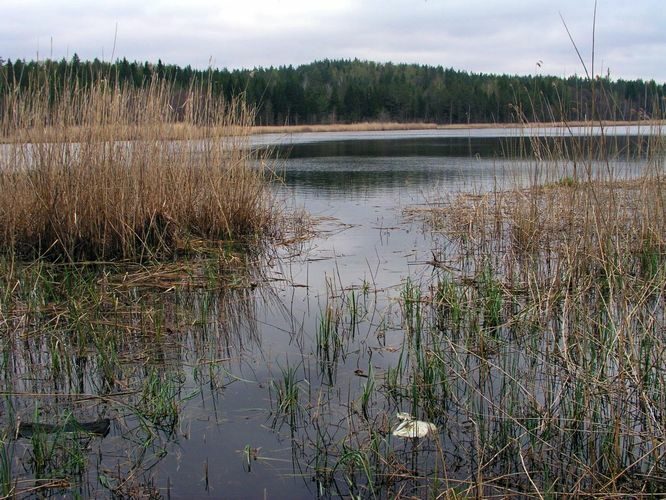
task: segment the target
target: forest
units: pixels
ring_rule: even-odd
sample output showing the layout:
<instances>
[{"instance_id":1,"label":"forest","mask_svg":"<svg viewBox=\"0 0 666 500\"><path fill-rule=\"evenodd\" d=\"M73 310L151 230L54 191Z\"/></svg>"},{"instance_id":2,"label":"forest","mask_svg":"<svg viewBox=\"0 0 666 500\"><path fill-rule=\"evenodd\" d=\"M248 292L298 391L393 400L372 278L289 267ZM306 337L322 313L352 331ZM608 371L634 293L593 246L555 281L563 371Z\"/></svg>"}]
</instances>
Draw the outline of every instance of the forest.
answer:
<instances>
[{"instance_id":1,"label":"forest","mask_svg":"<svg viewBox=\"0 0 666 500\"><path fill-rule=\"evenodd\" d=\"M289 66L235 70L209 68L204 70L170 64L129 61L124 58L112 63L98 60L83 61L75 54L71 59L34 61L0 59L0 97L18 88L27 88L47 78L54 92L61 88L76 89L103 78L121 86L144 86L157 79L164 79L185 92L192 84L203 83L209 85L214 95L229 99L240 94L256 109L256 125L286 125L351 123L368 121L383 122L423 122L443 124L484 123L510 123L518 120L541 121L575 121L595 119L632 121L663 117L666 104L666 84L653 81L613 79L609 75L592 79L582 76L563 78L545 75L522 76L471 73L441 66L384 63L356 60L323 60L295 67Z\"/></svg>"}]
</instances>

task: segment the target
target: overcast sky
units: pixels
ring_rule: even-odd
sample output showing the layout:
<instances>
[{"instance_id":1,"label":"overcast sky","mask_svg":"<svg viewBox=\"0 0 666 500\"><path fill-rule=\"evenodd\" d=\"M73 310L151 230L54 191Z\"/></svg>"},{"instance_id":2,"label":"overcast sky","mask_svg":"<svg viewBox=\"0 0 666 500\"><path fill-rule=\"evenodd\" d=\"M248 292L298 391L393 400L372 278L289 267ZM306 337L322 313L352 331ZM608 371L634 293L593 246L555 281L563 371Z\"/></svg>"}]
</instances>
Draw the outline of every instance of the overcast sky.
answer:
<instances>
[{"instance_id":1,"label":"overcast sky","mask_svg":"<svg viewBox=\"0 0 666 500\"><path fill-rule=\"evenodd\" d=\"M550 74L560 76L584 73L560 17L564 18L586 62L590 64L594 0L208 0L95 0L2 0L0 11L0 58L36 59L71 57L75 52L83 59L126 59L203 67L250 68L260 66L297 65L322 59L356 58L381 62L430 64L475 72L522 74ZM666 10L664 0L599 0L597 13L595 74L610 72L612 78L643 78L666 82Z\"/></svg>"}]
</instances>

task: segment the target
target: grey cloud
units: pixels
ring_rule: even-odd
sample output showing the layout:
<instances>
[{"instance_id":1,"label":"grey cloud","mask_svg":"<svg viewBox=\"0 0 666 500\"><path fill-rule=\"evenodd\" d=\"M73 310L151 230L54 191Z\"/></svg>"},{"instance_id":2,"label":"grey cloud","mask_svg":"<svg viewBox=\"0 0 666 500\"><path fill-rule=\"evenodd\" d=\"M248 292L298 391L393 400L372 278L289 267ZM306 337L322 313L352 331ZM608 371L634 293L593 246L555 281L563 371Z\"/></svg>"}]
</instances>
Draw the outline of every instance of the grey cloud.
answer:
<instances>
[{"instance_id":1,"label":"grey cloud","mask_svg":"<svg viewBox=\"0 0 666 500\"><path fill-rule=\"evenodd\" d=\"M492 0L358 0L345 10L317 14L311 4L298 29L276 25L269 6L262 21L249 31L233 24L225 13L225 3L194 0L188 3L121 1L91 5L83 1L45 2L34 0L25 4L10 0L4 10L9 21L0 36L0 56L33 58L39 42L41 54L46 55L49 39L53 37L55 57L76 52L83 58L110 57L115 27L118 22L117 57L153 61L159 58L172 63L205 67L212 56L215 66L246 67L304 63L323 58L349 58L442 65L470 71L525 74L537 71L536 61L544 61L540 72L561 75L583 72L560 19L561 13L586 60L591 57L591 42L593 1L579 0L546 1ZM666 41L663 34L666 18L657 0L630 3L618 0L600 1L597 19L597 59L616 76L654 78L665 82L666 72L661 63L665 59ZM273 9L280 3L270 2Z\"/></svg>"}]
</instances>

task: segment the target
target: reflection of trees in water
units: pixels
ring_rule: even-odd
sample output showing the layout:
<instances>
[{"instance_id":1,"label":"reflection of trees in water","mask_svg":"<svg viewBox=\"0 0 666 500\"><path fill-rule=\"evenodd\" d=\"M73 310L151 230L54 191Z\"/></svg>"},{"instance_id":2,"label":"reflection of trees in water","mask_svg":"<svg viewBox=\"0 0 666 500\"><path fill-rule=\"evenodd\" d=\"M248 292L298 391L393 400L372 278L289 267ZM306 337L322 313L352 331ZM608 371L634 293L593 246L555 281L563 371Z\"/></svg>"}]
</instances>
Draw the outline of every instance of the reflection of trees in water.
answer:
<instances>
[{"instance_id":1,"label":"reflection of trees in water","mask_svg":"<svg viewBox=\"0 0 666 500\"><path fill-rule=\"evenodd\" d=\"M326 141L278 146L271 146L271 154L279 158L295 159L308 158L343 157L363 158L382 157L396 158L417 157L484 158L492 159L501 158L513 159L530 157L538 150L547 150L553 152L566 152L578 147L587 152L597 150L597 156L604 157L603 152L624 155L634 158L646 153L648 144L651 140L650 135L635 136L629 135L607 135L602 142L596 137L571 137L563 128L555 135L544 137L529 137L528 134L534 132L528 129L523 135L517 129L515 137L454 137L388 138Z\"/></svg>"},{"instance_id":2,"label":"reflection of trees in water","mask_svg":"<svg viewBox=\"0 0 666 500\"><path fill-rule=\"evenodd\" d=\"M403 187L412 184L422 184L428 181L431 176L424 172L387 170L364 172L359 171L339 172L310 172L306 171L288 172L285 177L285 182L289 185L296 185L300 188L308 188L334 192L342 192L346 197L353 198L358 194L367 194L374 191Z\"/></svg>"},{"instance_id":3,"label":"reflection of trees in water","mask_svg":"<svg viewBox=\"0 0 666 500\"><path fill-rule=\"evenodd\" d=\"M495 138L416 138L388 140L382 139L327 141L273 147L272 152L276 157L293 159L300 158L335 157L353 157L357 158L378 157L400 157L423 156L448 157L496 157L502 152L501 139Z\"/></svg>"},{"instance_id":4,"label":"reflection of trees in water","mask_svg":"<svg viewBox=\"0 0 666 500\"><path fill-rule=\"evenodd\" d=\"M650 151L647 137L611 136L602 141L593 139L564 137L550 137L537 139L521 138L485 138L463 139L458 138L378 140L354 140L305 144L297 144L276 153L287 158L281 173L287 186L292 186L297 189L310 189L328 193L341 193L350 198L398 188L421 186L435 187L440 184L449 188L491 186L498 182L513 188L524 179L540 176L540 182L557 182L564 176L574 176L574 164L566 166L559 158L567 158L582 149L593 158L600 158L599 168L606 169L606 159L625 165L615 169L614 175L635 176L641 170L631 165ZM557 154L558 168L536 168L533 159L548 160Z\"/></svg>"}]
</instances>

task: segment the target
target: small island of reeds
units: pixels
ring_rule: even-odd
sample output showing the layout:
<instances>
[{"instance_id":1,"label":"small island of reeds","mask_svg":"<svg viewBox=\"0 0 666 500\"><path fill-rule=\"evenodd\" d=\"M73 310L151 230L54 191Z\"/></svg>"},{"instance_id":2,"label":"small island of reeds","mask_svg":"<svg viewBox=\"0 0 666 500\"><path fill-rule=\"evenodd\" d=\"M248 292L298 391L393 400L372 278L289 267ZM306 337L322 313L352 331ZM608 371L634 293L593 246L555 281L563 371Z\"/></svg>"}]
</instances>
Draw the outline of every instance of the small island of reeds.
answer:
<instances>
[{"instance_id":1,"label":"small island of reeds","mask_svg":"<svg viewBox=\"0 0 666 500\"><path fill-rule=\"evenodd\" d=\"M23 258L63 259L69 261L141 260L170 257L199 243L256 237L269 232L274 219L272 202L267 187L267 174L258 155L248 147L247 139L253 120L253 112L239 99L226 100L214 96L205 84L191 85L183 90L158 79L138 88L100 79L86 86L59 85L45 77L25 88L19 87L1 97L0 130L4 143L0 148L0 252Z\"/></svg>"}]
</instances>

